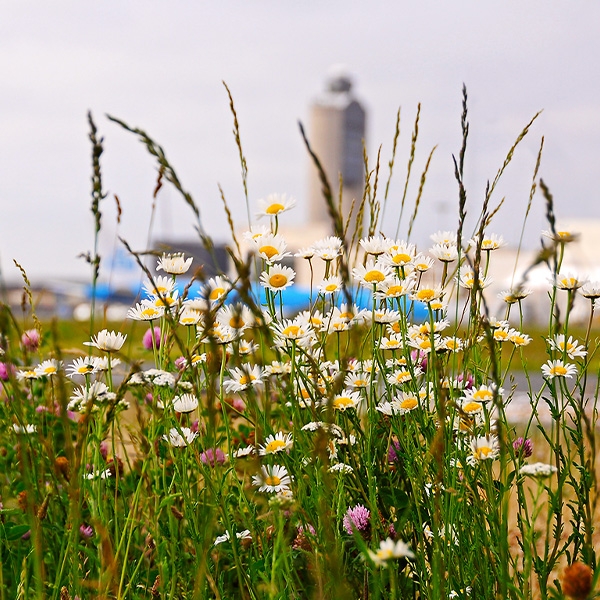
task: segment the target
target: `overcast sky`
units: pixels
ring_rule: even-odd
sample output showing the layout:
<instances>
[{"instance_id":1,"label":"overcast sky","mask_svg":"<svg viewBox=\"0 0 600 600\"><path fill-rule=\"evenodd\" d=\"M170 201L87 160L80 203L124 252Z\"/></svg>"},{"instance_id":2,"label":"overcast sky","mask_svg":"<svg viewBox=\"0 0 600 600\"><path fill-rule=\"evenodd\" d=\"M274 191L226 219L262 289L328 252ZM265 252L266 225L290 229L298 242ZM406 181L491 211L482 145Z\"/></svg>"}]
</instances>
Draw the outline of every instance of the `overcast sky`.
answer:
<instances>
[{"instance_id":1,"label":"overcast sky","mask_svg":"<svg viewBox=\"0 0 600 600\"><path fill-rule=\"evenodd\" d=\"M424 243L432 230L456 228L457 187L453 177L452 157L460 148L461 87L464 82L468 88L471 132L466 164L470 213L478 213L487 180L493 178L515 138L538 110L544 110L517 151L495 199L507 198L493 230L517 241L541 137L546 136L541 174L555 196L557 216L600 216L597 176L600 159L600 3L539 1L361 2L351 0L303 1L267 0L203 2L23 0L3 3L0 24L0 268L6 280L18 276L12 261L17 259L33 279L86 277L90 271L77 255L93 248L93 224L90 211L91 150L86 113L91 110L105 146L102 164L107 197L103 205L102 251L108 254L119 234L142 250L149 236L194 238L192 214L174 191L166 189L159 197L152 233L149 229L156 165L136 138L105 118L108 113L147 131L165 150L185 186L200 206L204 226L219 241L227 241L227 227L217 187L220 183L239 225L245 222L243 191L227 96L221 81L226 81L234 95L249 172L249 190L252 203L272 192L285 192L297 198L300 206L287 222L304 219L308 161L298 129L298 120L307 121L311 100L322 91L329 66L343 62L354 76L356 94L368 110L368 146L372 162L381 144L384 168L389 160L397 108L401 105L402 127L391 200L401 197L417 103L422 104L414 183L409 192L409 202L414 201L419 177L432 146L437 145L416 226L416 240ZM529 244L535 244L544 225L542 197L537 195L528 230ZM394 234L397 210L390 206L384 232ZM121 199L123 218L117 229L113 194Z\"/></svg>"}]
</instances>

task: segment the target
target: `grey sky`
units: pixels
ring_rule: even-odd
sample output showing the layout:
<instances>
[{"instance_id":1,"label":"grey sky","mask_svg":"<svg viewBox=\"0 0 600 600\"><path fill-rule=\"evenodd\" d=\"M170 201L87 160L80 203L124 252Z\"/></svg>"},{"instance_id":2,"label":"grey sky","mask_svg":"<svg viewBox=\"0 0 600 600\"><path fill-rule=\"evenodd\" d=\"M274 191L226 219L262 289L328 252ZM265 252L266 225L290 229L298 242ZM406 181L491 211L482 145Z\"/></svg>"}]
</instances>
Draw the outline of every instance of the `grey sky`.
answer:
<instances>
[{"instance_id":1,"label":"grey sky","mask_svg":"<svg viewBox=\"0 0 600 600\"><path fill-rule=\"evenodd\" d=\"M600 36L600 4L590 2L508 1L399 2L314 1L190 2L55 1L3 2L0 26L0 264L5 279L18 277L11 259L18 259L35 281L49 276L84 277L90 271L76 255L93 247L93 227L90 212L90 148L86 112L91 109L106 146L102 161L105 189L111 193L104 203L103 251L108 253L118 232L140 250L147 240L156 166L139 141L104 118L107 112L144 129L164 147L184 184L200 206L205 227L218 239L227 239L227 227L216 184L221 184L239 225L245 223L245 207L227 97L221 81L226 80L235 98L248 166L251 201L273 192L286 192L304 201L308 163L296 121L306 121L310 100L321 91L328 68L334 63L346 63L355 80L355 90L368 109L368 145L372 162L381 143L385 180L397 107L402 106L402 128L391 200L401 196L416 105L422 103L419 145L409 200L411 209L420 175L430 149L438 143L417 223L416 240L424 240L431 230L456 228L457 192L450 156L460 148L461 85L466 82L469 94L471 136L467 162L470 210L477 213L487 179L493 178L516 136L538 110L545 109L517 153L496 198L507 197L493 230L517 240L541 136L546 136L541 173L556 198L558 216L599 216L596 176L600 154ZM191 213L173 190L159 196L154 232L158 235L193 237ZM533 244L544 226L542 201L538 195L528 231ZM118 194L123 206L123 221L117 232L112 194ZM394 233L398 211L390 206L386 233ZM289 220L303 218L302 205Z\"/></svg>"}]
</instances>

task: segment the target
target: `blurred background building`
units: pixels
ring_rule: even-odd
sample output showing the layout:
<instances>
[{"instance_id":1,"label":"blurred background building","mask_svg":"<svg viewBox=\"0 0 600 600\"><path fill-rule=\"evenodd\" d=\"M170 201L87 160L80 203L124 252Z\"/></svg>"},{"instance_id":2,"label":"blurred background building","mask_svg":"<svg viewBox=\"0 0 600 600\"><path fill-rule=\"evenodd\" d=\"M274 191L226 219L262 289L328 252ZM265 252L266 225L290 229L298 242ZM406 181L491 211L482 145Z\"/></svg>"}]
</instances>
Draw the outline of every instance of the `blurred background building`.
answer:
<instances>
[{"instance_id":1,"label":"blurred background building","mask_svg":"<svg viewBox=\"0 0 600 600\"><path fill-rule=\"evenodd\" d=\"M330 68L323 93L315 98L310 108L309 141L313 150L320 160L328 179L334 198L337 203L340 186L342 184L342 215L346 218L351 215L352 221L348 231L351 236L356 227L356 217L363 197L364 183L364 148L366 148L366 111L353 92L353 81L346 68L340 65ZM332 223L324 199L322 185L317 168L312 162L309 167L308 206L309 227L319 226L333 234Z\"/></svg>"}]
</instances>

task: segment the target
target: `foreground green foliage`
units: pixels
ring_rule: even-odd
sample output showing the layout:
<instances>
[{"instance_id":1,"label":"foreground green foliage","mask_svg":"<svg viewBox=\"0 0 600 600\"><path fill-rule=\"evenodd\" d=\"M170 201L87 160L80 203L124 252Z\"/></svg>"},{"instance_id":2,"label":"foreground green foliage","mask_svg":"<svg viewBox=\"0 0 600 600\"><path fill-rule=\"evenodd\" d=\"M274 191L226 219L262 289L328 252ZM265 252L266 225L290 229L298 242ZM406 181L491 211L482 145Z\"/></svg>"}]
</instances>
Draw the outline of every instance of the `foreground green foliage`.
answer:
<instances>
[{"instance_id":1,"label":"foreground green foliage","mask_svg":"<svg viewBox=\"0 0 600 600\"><path fill-rule=\"evenodd\" d=\"M139 261L148 279L145 299L130 310L129 318L149 327L148 351L153 363L127 360L125 334L92 325L78 358L63 357L58 336L50 330L39 340L40 323L27 330L4 306L1 313L0 494L0 598L503 598L562 597L558 571L567 563L583 563L595 572L597 369L592 332L598 285L560 270L572 236L555 228L551 195L544 187L550 228L538 260L549 265L551 302L541 386L526 389L532 407L518 431L507 415L514 395L509 376L517 363L529 380L534 374L522 351L532 341L524 330L522 303L527 301L526 280L505 292L506 314L495 320L487 311L488 269L503 240L487 231L495 211L490 208L492 193L515 148L487 192L472 240L463 232L466 200L462 172L468 130L465 98L464 144L455 166L460 199L457 231L437 233L427 255L406 241L379 237L377 186L368 171L365 198L359 211L367 236L351 241L323 173L324 192L336 234L298 252L322 278L313 283L309 310L293 317L286 315L282 292L293 283L297 273L281 264L288 246L278 231L280 214L294 206L286 197L271 197L260 206L269 225L250 229L245 250L235 237L231 251L236 270L203 282L199 296L180 295L174 284L189 275L190 261L179 255L164 255L158 259L159 277ZM180 191L198 219L200 236L210 246L191 196L185 192L160 147L144 133L121 124L139 137L158 161L160 173ZM103 195L99 160L103 150L91 118L94 170L92 207L98 234ZM589 325L579 341L571 337L570 315L576 295L589 306ZM95 284L101 264L96 248L89 258ZM563 586L586 585L586 567ZM247 173L236 122L236 134L245 178Z\"/></svg>"}]
</instances>

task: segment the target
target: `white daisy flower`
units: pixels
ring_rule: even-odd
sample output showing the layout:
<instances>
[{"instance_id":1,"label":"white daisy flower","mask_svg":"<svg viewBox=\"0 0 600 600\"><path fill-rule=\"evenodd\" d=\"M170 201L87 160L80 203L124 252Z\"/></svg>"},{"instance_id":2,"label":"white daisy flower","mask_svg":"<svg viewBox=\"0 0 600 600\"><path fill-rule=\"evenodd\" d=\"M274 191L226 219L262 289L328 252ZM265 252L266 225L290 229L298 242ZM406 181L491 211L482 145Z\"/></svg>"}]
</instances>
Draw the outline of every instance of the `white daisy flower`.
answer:
<instances>
[{"instance_id":1,"label":"white daisy flower","mask_svg":"<svg viewBox=\"0 0 600 600\"><path fill-rule=\"evenodd\" d=\"M388 561L399 558L414 558L414 554L403 540L395 541L390 538L385 539L380 542L379 547L376 551L368 550L368 554L371 560L378 566L387 566Z\"/></svg>"},{"instance_id":2,"label":"white daisy flower","mask_svg":"<svg viewBox=\"0 0 600 600\"><path fill-rule=\"evenodd\" d=\"M280 261L285 257L290 256L290 252L285 252L287 245L283 237L280 235L268 233L255 240L256 248L259 256L264 260L270 264Z\"/></svg>"},{"instance_id":3,"label":"white daisy flower","mask_svg":"<svg viewBox=\"0 0 600 600\"><path fill-rule=\"evenodd\" d=\"M449 245L453 244L456 245L457 241L457 235L455 231L439 231L430 235L430 239L436 244L445 244Z\"/></svg>"},{"instance_id":4,"label":"white daisy flower","mask_svg":"<svg viewBox=\"0 0 600 600\"><path fill-rule=\"evenodd\" d=\"M171 277L163 276L158 276L144 284L144 291L153 298L168 296L174 292L175 288L175 283Z\"/></svg>"},{"instance_id":5,"label":"white daisy flower","mask_svg":"<svg viewBox=\"0 0 600 600\"><path fill-rule=\"evenodd\" d=\"M453 262L457 260L458 256L458 250L455 244L448 244L438 243L429 249L429 253L436 258L442 262L447 263Z\"/></svg>"},{"instance_id":6,"label":"white daisy flower","mask_svg":"<svg viewBox=\"0 0 600 600\"><path fill-rule=\"evenodd\" d=\"M572 271L567 271L564 273L560 273L556 275L556 285L558 289L572 291L576 290L581 287L586 283L586 279L580 279L576 273ZM551 278L550 282L554 285L554 281Z\"/></svg>"},{"instance_id":7,"label":"white daisy flower","mask_svg":"<svg viewBox=\"0 0 600 600\"><path fill-rule=\"evenodd\" d=\"M354 278L364 287L371 289L375 286L377 287L384 282L392 279L393 275L390 267L379 261L375 261L370 258L365 265L362 265L353 269L352 273Z\"/></svg>"},{"instance_id":8,"label":"white daisy flower","mask_svg":"<svg viewBox=\"0 0 600 600\"><path fill-rule=\"evenodd\" d=\"M573 364L565 363L561 360L550 360L540 368L544 377L548 379L552 379L556 377L571 378L575 375L577 375L577 367Z\"/></svg>"},{"instance_id":9,"label":"white daisy flower","mask_svg":"<svg viewBox=\"0 0 600 600\"><path fill-rule=\"evenodd\" d=\"M472 439L470 446L471 450L471 454L468 456L467 461L471 466L474 466L481 461L486 460L495 460L499 455L499 443L496 436L491 435L489 436L482 436Z\"/></svg>"},{"instance_id":10,"label":"white daisy flower","mask_svg":"<svg viewBox=\"0 0 600 600\"><path fill-rule=\"evenodd\" d=\"M223 327L229 327L236 330L243 331L253 326L255 323L254 315L249 307L241 303L235 303L237 304L224 306L217 311L216 318L217 323Z\"/></svg>"},{"instance_id":11,"label":"white daisy flower","mask_svg":"<svg viewBox=\"0 0 600 600\"><path fill-rule=\"evenodd\" d=\"M580 233L566 230L562 230L553 232L548 230L543 230L542 235L556 242L561 243L568 243L572 242L576 240L580 237Z\"/></svg>"},{"instance_id":12,"label":"white daisy flower","mask_svg":"<svg viewBox=\"0 0 600 600\"><path fill-rule=\"evenodd\" d=\"M197 436L197 432L193 432L189 427L181 427L180 429L176 428L171 428L168 434L163 435L163 439L169 443L173 447L185 447L191 444Z\"/></svg>"},{"instance_id":13,"label":"white daisy flower","mask_svg":"<svg viewBox=\"0 0 600 600\"><path fill-rule=\"evenodd\" d=\"M15 433L20 434L32 434L37 432L37 429L36 425L32 424L26 424L23 428L20 424L13 423L12 427Z\"/></svg>"},{"instance_id":14,"label":"white daisy flower","mask_svg":"<svg viewBox=\"0 0 600 600\"><path fill-rule=\"evenodd\" d=\"M44 376L51 377L57 375L59 370L62 366L62 362L55 359L48 359L39 364L35 369L35 370L39 378Z\"/></svg>"},{"instance_id":15,"label":"white daisy flower","mask_svg":"<svg viewBox=\"0 0 600 600\"><path fill-rule=\"evenodd\" d=\"M175 396L172 401L172 405L173 409L176 413L188 413L192 412L197 408L199 403L197 397L192 394L184 394L179 396Z\"/></svg>"},{"instance_id":16,"label":"white daisy flower","mask_svg":"<svg viewBox=\"0 0 600 600\"><path fill-rule=\"evenodd\" d=\"M232 288L232 284L224 276L217 276L209 279L203 288L202 297L212 303L220 302L229 292Z\"/></svg>"},{"instance_id":17,"label":"white daisy flower","mask_svg":"<svg viewBox=\"0 0 600 600\"><path fill-rule=\"evenodd\" d=\"M223 385L227 393L244 391L251 387L262 386L263 373L261 367L258 365L250 365L246 364L241 368L233 368L230 372L231 378L224 381Z\"/></svg>"},{"instance_id":18,"label":"white daisy flower","mask_svg":"<svg viewBox=\"0 0 600 600\"><path fill-rule=\"evenodd\" d=\"M565 337L562 333L549 340L550 347L560 353L566 353L570 359L581 358L585 357L587 353L585 346L579 345L578 341L571 336L565 341Z\"/></svg>"},{"instance_id":19,"label":"white daisy flower","mask_svg":"<svg viewBox=\"0 0 600 600\"><path fill-rule=\"evenodd\" d=\"M396 241L388 248L387 252L380 257L380 261L392 267L403 267L410 264L416 256L416 247L412 244L408 244L403 241Z\"/></svg>"},{"instance_id":20,"label":"white daisy flower","mask_svg":"<svg viewBox=\"0 0 600 600\"><path fill-rule=\"evenodd\" d=\"M156 270L158 271L162 270L166 273L174 275L185 274L189 269L193 260L193 256L186 259L183 253L176 253L174 254L163 254L162 258L158 259Z\"/></svg>"},{"instance_id":21,"label":"white daisy flower","mask_svg":"<svg viewBox=\"0 0 600 600\"><path fill-rule=\"evenodd\" d=\"M509 304L513 304L522 300L528 296L532 293L531 289L520 287L515 288L511 288L503 291L498 294L498 297L502 299L505 303Z\"/></svg>"},{"instance_id":22,"label":"white daisy flower","mask_svg":"<svg viewBox=\"0 0 600 600\"><path fill-rule=\"evenodd\" d=\"M261 225L259 226L252 226L250 230L243 233L243 238L246 240L256 242L263 236L271 233L270 227L265 225Z\"/></svg>"},{"instance_id":23,"label":"white daisy flower","mask_svg":"<svg viewBox=\"0 0 600 600\"><path fill-rule=\"evenodd\" d=\"M337 276L333 276L323 280L318 287L318 292L324 295L329 295L340 291L343 287L343 283L341 277Z\"/></svg>"},{"instance_id":24,"label":"white daisy flower","mask_svg":"<svg viewBox=\"0 0 600 600\"><path fill-rule=\"evenodd\" d=\"M293 208L296 204L295 199L291 197L289 198L284 194L271 194L265 199L258 199L259 210L256 214L258 218L265 217L276 217L282 213Z\"/></svg>"},{"instance_id":25,"label":"white daisy flower","mask_svg":"<svg viewBox=\"0 0 600 600\"><path fill-rule=\"evenodd\" d=\"M361 403L362 399L360 392L348 390L344 390L342 393L335 395L332 405L334 410L343 411L350 409L354 409ZM329 400L325 400L321 403L326 407Z\"/></svg>"},{"instance_id":26,"label":"white daisy flower","mask_svg":"<svg viewBox=\"0 0 600 600\"><path fill-rule=\"evenodd\" d=\"M382 236L371 236L359 240L359 243L367 255L378 256L387 252L394 242Z\"/></svg>"},{"instance_id":27,"label":"white daisy flower","mask_svg":"<svg viewBox=\"0 0 600 600\"><path fill-rule=\"evenodd\" d=\"M127 318L140 321L147 321L159 319L164 315L164 306L156 306L146 301L141 302L143 303L139 303L134 307L129 308L127 314Z\"/></svg>"},{"instance_id":28,"label":"white daisy flower","mask_svg":"<svg viewBox=\"0 0 600 600\"><path fill-rule=\"evenodd\" d=\"M289 489L293 478L289 475L285 466L277 465L263 465L259 474L252 477L252 484L257 487L259 492L276 493L280 493Z\"/></svg>"},{"instance_id":29,"label":"white daisy flower","mask_svg":"<svg viewBox=\"0 0 600 600\"><path fill-rule=\"evenodd\" d=\"M279 452L288 451L291 447L293 443L292 433L285 434L281 431L274 435L269 435L265 440L264 445L259 445L259 454L263 456L269 454L275 454Z\"/></svg>"},{"instance_id":30,"label":"white daisy flower","mask_svg":"<svg viewBox=\"0 0 600 600\"><path fill-rule=\"evenodd\" d=\"M262 286L274 292L278 292L285 289L293 284L294 280L296 274L294 270L289 267L278 265L274 265L267 271L262 272L260 278L260 282Z\"/></svg>"},{"instance_id":31,"label":"white daisy flower","mask_svg":"<svg viewBox=\"0 0 600 600\"><path fill-rule=\"evenodd\" d=\"M128 335L119 332L111 331L110 332L106 329L102 329L90 342L83 342L84 345L92 346L102 351L109 352L115 352L121 349Z\"/></svg>"},{"instance_id":32,"label":"white daisy flower","mask_svg":"<svg viewBox=\"0 0 600 600\"><path fill-rule=\"evenodd\" d=\"M82 375L83 376L93 374L96 370L95 363L96 357L85 356L87 357L83 357L77 358L66 368L66 375L72 378L78 375Z\"/></svg>"}]
</instances>

